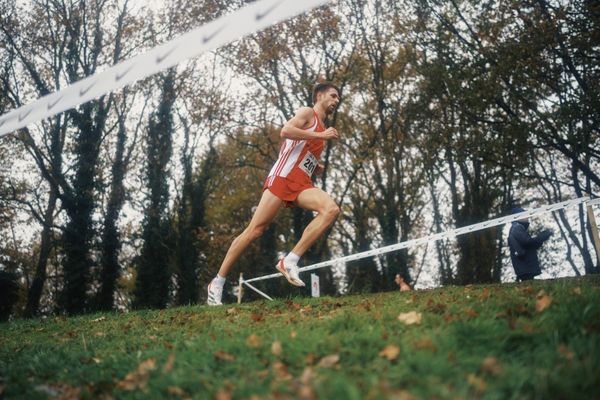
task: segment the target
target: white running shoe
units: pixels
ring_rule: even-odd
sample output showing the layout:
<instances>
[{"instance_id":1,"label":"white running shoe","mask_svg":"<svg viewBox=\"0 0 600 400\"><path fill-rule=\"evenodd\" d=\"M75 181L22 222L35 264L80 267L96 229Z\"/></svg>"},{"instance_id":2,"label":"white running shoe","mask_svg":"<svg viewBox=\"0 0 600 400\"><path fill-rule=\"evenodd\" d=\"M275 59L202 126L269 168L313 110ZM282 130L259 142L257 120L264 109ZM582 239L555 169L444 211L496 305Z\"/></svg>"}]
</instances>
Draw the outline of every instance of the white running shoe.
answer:
<instances>
[{"instance_id":1,"label":"white running shoe","mask_svg":"<svg viewBox=\"0 0 600 400\"><path fill-rule=\"evenodd\" d=\"M207 304L211 306L215 306L222 305L221 298L222 300L223 286L215 284L214 283L214 278L209 284L207 288L208 293L207 300Z\"/></svg>"},{"instance_id":2,"label":"white running shoe","mask_svg":"<svg viewBox=\"0 0 600 400\"><path fill-rule=\"evenodd\" d=\"M304 287L305 284L299 277L298 265L290 265L286 264L283 258L277 263L276 268L288 281L291 284L298 287Z\"/></svg>"}]
</instances>

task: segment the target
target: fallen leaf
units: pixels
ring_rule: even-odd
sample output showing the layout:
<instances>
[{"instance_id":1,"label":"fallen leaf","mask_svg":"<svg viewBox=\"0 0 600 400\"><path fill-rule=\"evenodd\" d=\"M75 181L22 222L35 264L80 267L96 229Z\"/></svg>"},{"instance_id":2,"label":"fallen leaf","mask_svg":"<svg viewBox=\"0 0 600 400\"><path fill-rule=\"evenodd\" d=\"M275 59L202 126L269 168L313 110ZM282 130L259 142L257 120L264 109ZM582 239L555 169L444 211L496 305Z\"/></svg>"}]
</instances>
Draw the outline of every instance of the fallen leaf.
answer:
<instances>
[{"instance_id":1,"label":"fallen leaf","mask_svg":"<svg viewBox=\"0 0 600 400\"><path fill-rule=\"evenodd\" d=\"M496 376L502 374L503 370L502 366L500 364L496 358L494 357L489 356L484 359L481 365L481 370L492 375Z\"/></svg>"},{"instance_id":2,"label":"fallen leaf","mask_svg":"<svg viewBox=\"0 0 600 400\"><path fill-rule=\"evenodd\" d=\"M551 304L552 302L552 298L548 295L544 294L540 296L539 295L536 304L536 310L537 312L541 312L548 308Z\"/></svg>"},{"instance_id":3,"label":"fallen leaf","mask_svg":"<svg viewBox=\"0 0 600 400\"><path fill-rule=\"evenodd\" d=\"M580 287L576 287L572 288L572 293L573 293L577 295L581 295L582 292Z\"/></svg>"},{"instance_id":4,"label":"fallen leaf","mask_svg":"<svg viewBox=\"0 0 600 400\"><path fill-rule=\"evenodd\" d=\"M331 368L336 365L339 361L340 357L336 354L331 354L333 355L329 355L322 358L317 365L317 367L326 368Z\"/></svg>"},{"instance_id":5,"label":"fallen leaf","mask_svg":"<svg viewBox=\"0 0 600 400\"><path fill-rule=\"evenodd\" d=\"M236 308L232 307L228 309L227 308L227 312L226 310L227 315L233 315L237 314L237 312Z\"/></svg>"},{"instance_id":6,"label":"fallen leaf","mask_svg":"<svg viewBox=\"0 0 600 400\"><path fill-rule=\"evenodd\" d=\"M535 331L535 329L533 325L526 323L525 322L522 326L522 328L523 332L528 333L534 333Z\"/></svg>"},{"instance_id":7,"label":"fallen leaf","mask_svg":"<svg viewBox=\"0 0 600 400\"><path fill-rule=\"evenodd\" d=\"M417 400L417 397L413 396L409 391L405 390L396 390L398 391L393 391L389 394L391 394L391 398L395 400Z\"/></svg>"},{"instance_id":8,"label":"fallen leaf","mask_svg":"<svg viewBox=\"0 0 600 400\"><path fill-rule=\"evenodd\" d=\"M151 372L156 368L156 363L155 359L151 358L140 363L135 371L131 372L122 380L118 382L117 387L123 390L132 391L138 389L145 390Z\"/></svg>"},{"instance_id":9,"label":"fallen leaf","mask_svg":"<svg viewBox=\"0 0 600 400\"><path fill-rule=\"evenodd\" d=\"M491 293L489 288L484 288L481 293L480 295L480 299L483 301L488 299L489 298Z\"/></svg>"},{"instance_id":10,"label":"fallen leaf","mask_svg":"<svg viewBox=\"0 0 600 400\"><path fill-rule=\"evenodd\" d=\"M274 376L275 374L276 379L281 380L287 380L292 379L292 375L288 372L288 366L283 363L279 361L275 361L273 364Z\"/></svg>"},{"instance_id":11,"label":"fallen leaf","mask_svg":"<svg viewBox=\"0 0 600 400\"><path fill-rule=\"evenodd\" d=\"M415 311L411 311L411 312L399 314L398 319L400 321L407 325L417 324L417 325L421 323L422 317L421 313L419 313Z\"/></svg>"},{"instance_id":12,"label":"fallen leaf","mask_svg":"<svg viewBox=\"0 0 600 400\"><path fill-rule=\"evenodd\" d=\"M225 352L221 351L218 351L214 353L214 357L219 360L226 361L233 361L237 358L235 356Z\"/></svg>"},{"instance_id":13,"label":"fallen leaf","mask_svg":"<svg viewBox=\"0 0 600 400\"><path fill-rule=\"evenodd\" d=\"M561 356L565 359L569 361L571 361L574 359L575 355L572 351L568 350L567 346L564 344L560 344L558 348L558 351Z\"/></svg>"},{"instance_id":14,"label":"fallen leaf","mask_svg":"<svg viewBox=\"0 0 600 400\"><path fill-rule=\"evenodd\" d=\"M295 331L291 331L290 333L290 337L293 339L295 339L297 336L297 332Z\"/></svg>"},{"instance_id":15,"label":"fallen leaf","mask_svg":"<svg viewBox=\"0 0 600 400\"><path fill-rule=\"evenodd\" d=\"M41 385L37 385L33 390L43 393L52 398L62 399L67 400L73 399L77 399L81 398L81 389L64 384L60 384L48 385L43 384Z\"/></svg>"},{"instance_id":16,"label":"fallen leaf","mask_svg":"<svg viewBox=\"0 0 600 400\"><path fill-rule=\"evenodd\" d=\"M519 290L526 294L531 295L535 293L535 291L532 287L526 286L528 287L518 288L516 289Z\"/></svg>"},{"instance_id":17,"label":"fallen leaf","mask_svg":"<svg viewBox=\"0 0 600 400\"><path fill-rule=\"evenodd\" d=\"M257 335L253 334L252 334L247 338L246 343L249 347L255 348L259 347L261 343L260 339Z\"/></svg>"},{"instance_id":18,"label":"fallen leaf","mask_svg":"<svg viewBox=\"0 0 600 400\"><path fill-rule=\"evenodd\" d=\"M230 400L232 399L232 395L231 392L226 389L220 389L215 395L215 400Z\"/></svg>"},{"instance_id":19,"label":"fallen leaf","mask_svg":"<svg viewBox=\"0 0 600 400\"><path fill-rule=\"evenodd\" d=\"M308 306L302 307L299 311L299 313L302 314L310 313L312 311L312 307L310 305L306 305Z\"/></svg>"},{"instance_id":20,"label":"fallen leaf","mask_svg":"<svg viewBox=\"0 0 600 400\"><path fill-rule=\"evenodd\" d=\"M97 332L93 335L96 337L103 337L107 335L103 332Z\"/></svg>"},{"instance_id":21,"label":"fallen leaf","mask_svg":"<svg viewBox=\"0 0 600 400\"><path fill-rule=\"evenodd\" d=\"M273 342L271 346L271 350L272 354L278 357L281 355L282 351L282 345L280 341L278 340L277 340Z\"/></svg>"},{"instance_id":22,"label":"fallen leaf","mask_svg":"<svg viewBox=\"0 0 600 400\"><path fill-rule=\"evenodd\" d=\"M429 350L433 352L437 352L437 348L434 344L430 338L424 338L417 340L415 343L415 347L420 350L425 350L423 349Z\"/></svg>"},{"instance_id":23,"label":"fallen leaf","mask_svg":"<svg viewBox=\"0 0 600 400\"><path fill-rule=\"evenodd\" d=\"M390 361L397 359L400 353L400 348L396 345L392 344L388 344L384 349L379 352L379 356L385 358L386 358Z\"/></svg>"},{"instance_id":24,"label":"fallen leaf","mask_svg":"<svg viewBox=\"0 0 600 400\"><path fill-rule=\"evenodd\" d=\"M174 353L170 353L164 366L163 367L163 373L167 373L171 371L173 368L175 360L175 355Z\"/></svg>"},{"instance_id":25,"label":"fallen leaf","mask_svg":"<svg viewBox=\"0 0 600 400\"><path fill-rule=\"evenodd\" d=\"M306 367L301 375L299 379L301 383L305 385L309 385L316 377L317 376L313 369L309 367Z\"/></svg>"},{"instance_id":26,"label":"fallen leaf","mask_svg":"<svg viewBox=\"0 0 600 400\"><path fill-rule=\"evenodd\" d=\"M251 319L255 322L263 322L264 320L264 316L262 314L252 313L251 315Z\"/></svg>"},{"instance_id":27,"label":"fallen leaf","mask_svg":"<svg viewBox=\"0 0 600 400\"><path fill-rule=\"evenodd\" d=\"M316 400L317 398L313 388L307 385L302 385L298 388L297 393L297 398L303 400Z\"/></svg>"},{"instance_id":28,"label":"fallen leaf","mask_svg":"<svg viewBox=\"0 0 600 400\"><path fill-rule=\"evenodd\" d=\"M481 378L474 374L469 374L467 378L469 385L473 387L480 394L485 392L487 387L487 383Z\"/></svg>"},{"instance_id":29,"label":"fallen leaf","mask_svg":"<svg viewBox=\"0 0 600 400\"><path fill-rule=\"evenodd\" d=\"M478 313L473 309L469 307L464 310L464 314L470 318L474 318L478 316Z\"/></svg>"}]
</instances>

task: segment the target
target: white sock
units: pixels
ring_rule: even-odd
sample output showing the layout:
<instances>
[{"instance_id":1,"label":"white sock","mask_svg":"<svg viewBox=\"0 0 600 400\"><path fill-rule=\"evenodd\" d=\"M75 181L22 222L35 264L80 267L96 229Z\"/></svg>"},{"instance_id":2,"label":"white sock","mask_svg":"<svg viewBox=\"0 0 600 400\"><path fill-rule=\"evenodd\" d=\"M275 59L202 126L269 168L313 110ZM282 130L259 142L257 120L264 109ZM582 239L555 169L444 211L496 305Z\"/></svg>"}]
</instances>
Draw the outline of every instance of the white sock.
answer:
<instances>
[{"instance_id":1,"label":"white sock","mask_svg":"<svg viewBox=\"0 0 600 400\"><path fill-rule=\"evenodd\" d=\"M226 280L226 278L225 277L221 277L218 273L214 279L213 278L213 283L217 285L222 286L225 284Z\"/></svg>"},{"instance_id":2,"label":"white sock","mask_svg":"<svg viewBox=\"0 0 600 400\"><path fill-rule=\"evenodd\" d=\"M285 258L285 262L286 264L297 265L298 262L300 258L300 256L292 252L290 252Z\"/></svg>"}]
</instances>

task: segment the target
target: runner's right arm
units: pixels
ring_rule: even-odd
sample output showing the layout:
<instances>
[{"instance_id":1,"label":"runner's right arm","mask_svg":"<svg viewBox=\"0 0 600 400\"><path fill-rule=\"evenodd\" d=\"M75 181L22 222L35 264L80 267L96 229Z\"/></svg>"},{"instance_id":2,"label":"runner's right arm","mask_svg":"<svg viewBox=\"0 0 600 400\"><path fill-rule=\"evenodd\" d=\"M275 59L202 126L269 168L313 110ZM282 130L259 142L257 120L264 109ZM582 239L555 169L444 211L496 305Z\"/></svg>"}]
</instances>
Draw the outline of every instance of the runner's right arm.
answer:
<instances>
[{"instance_id":1,"label":"runner's right arm","mask_svg":"<svg viewBox=\"0 0 600 400\"><path fill-rule=\"evenodd\" d=\"M338 138L338 134L335 128L329 128L322 132L309 132L304 129L311 126L314 113L312 108L306 107L302 107L296 112L295 116L285 123L280 133L281 137L294 140L323 139L327 140L329 139Z\"/></svg>"}]
</instances>

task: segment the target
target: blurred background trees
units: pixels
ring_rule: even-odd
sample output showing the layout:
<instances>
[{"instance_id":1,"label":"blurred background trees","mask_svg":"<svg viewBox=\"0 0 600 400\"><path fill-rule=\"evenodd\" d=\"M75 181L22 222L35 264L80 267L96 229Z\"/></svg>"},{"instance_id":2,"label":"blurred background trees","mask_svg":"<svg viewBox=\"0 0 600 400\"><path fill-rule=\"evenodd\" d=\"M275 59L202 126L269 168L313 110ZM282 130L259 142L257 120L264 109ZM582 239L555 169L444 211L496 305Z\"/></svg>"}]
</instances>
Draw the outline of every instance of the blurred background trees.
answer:
<instances>
[{"instance_id":1,"label":"blurred background trees","mask_svg":"<svg viewBox=\"0 0 600 400\"><path fill-rule=\"evenodd\" d=\"M280 126L301 106L311 105L311 88L316 81L332 80L342 88L342 104L328 122L341 132L341 140L329 143L322 157L326 170L315 184L330 193L344 211L335 225L303 258L306 264L467 225L502 215L515 205L532 207L580 196L597 196L600 185L600 59L600 6L590 1L517 1L425 0L396 2L340 0L98 99L21 130L0 142L0 226L1 318L57 312L74 313L204 302L206 284L214 275L232 239L245 227L261 194L263 180L278 154ZM131 0L61 1L0 2L0 109L2 113L51 92L233 10L245 2L206 1L143 6ZM418 287L512 280L502 226L446 241L319 271L323 291L328 294L394 290L396 273ZM600 272L584 209L557 212L543 222L558 231L544 257L548 277ZM238 271L249 277L272 273L274 264L298 239L313 213L283 209L274 223L239 262L229 281L235 284ZM259 284L274 296L306 295L276 279ZM225 294L233 301L232 284Z\"/></svg>"}]
</instances>

